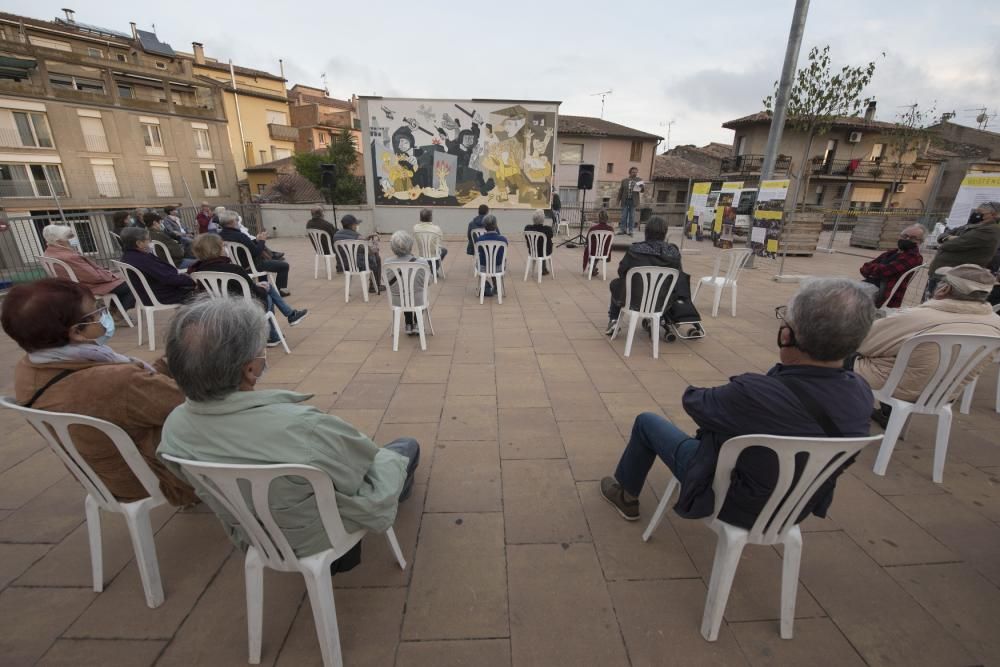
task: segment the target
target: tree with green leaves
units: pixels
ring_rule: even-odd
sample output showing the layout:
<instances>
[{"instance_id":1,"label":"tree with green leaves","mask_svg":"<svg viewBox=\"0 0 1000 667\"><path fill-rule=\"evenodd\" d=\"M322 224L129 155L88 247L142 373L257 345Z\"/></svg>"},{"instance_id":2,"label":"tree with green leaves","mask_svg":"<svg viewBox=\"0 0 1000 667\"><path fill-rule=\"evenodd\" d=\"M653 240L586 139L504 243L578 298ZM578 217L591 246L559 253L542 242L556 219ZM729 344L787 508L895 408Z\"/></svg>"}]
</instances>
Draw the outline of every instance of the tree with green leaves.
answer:
<instances>
[{"instance_id":1,"label":"tree with green leaves","mask_svg":"<svg viewBox=\"0 0 1000 667\"><path fill-rule=\"evenodd\" d=\"M363 177L354 176L354 172L359 158L353 136L349 130L343 129L340 133L332 135L330 144L325 153L312 152L298 153L293 156L293 162L298 173L309 180L326 196L330 195L326 188L322 188L321 165L328 162L336 165L336 186L332 192L334 204L360 204L365 202L365 187Z\"/></svg>"},{"instance_id":2,"label":"tree with green leaves","mask_svg":"<svg viewBox=\"0 0 1000 667\"><path fill-rule=\"evenodd\" d=\"M827 134L838 117L858 116L871 99L860 97L871 80L875 70L875 62L860 66L845 66L838 72L832 71L829 53L830 47L826 46L821 49L813 46L808 55L808 66L797 70L789 95L786 125L807 136L806 150L799 165L791 201L797 206L799 192L807 193L810 174L808 170L814 138ZM773 113L774 94L763 100L764 108ZM798 187L805 181L805 187Z\"/></svg>"},{"instance_id":3,"label":"tree with green leaves","mask_svg":"<svg viewBox=\"0 0 1000 667\"><path fill-rule=\"evenodd\" d=\"M935 107L928 110L921 110L917 102L905 108L908 110L899 115L893 127L883 132L886 139L886 159L893 171L893 181L888 202L891 202L892 194L896 192L896 188L905 179L907 172L907 166L912 165L918 152L928 141L931 133L928 127L934 119Z\"/></svg>"}]
</instances>

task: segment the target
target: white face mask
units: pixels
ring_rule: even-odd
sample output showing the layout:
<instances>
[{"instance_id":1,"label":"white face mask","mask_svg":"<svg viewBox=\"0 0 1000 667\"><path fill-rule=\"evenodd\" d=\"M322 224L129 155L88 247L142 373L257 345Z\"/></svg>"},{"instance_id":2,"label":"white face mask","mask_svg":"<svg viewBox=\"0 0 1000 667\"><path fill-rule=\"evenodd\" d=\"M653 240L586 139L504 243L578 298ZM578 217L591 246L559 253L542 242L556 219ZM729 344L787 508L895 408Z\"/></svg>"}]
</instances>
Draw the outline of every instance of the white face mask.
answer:
<instances>
[{"instance_id":1,"label":"white face mask","mask_svg":"<svg viewBox=\"0 0 1000 667\"><path fill-rule=\"evenodd\" d=\"M80 251L80 243L78 238L74 237L69 239L68 242L69 246L75 250Z\"/></svg>"}]
</instances>

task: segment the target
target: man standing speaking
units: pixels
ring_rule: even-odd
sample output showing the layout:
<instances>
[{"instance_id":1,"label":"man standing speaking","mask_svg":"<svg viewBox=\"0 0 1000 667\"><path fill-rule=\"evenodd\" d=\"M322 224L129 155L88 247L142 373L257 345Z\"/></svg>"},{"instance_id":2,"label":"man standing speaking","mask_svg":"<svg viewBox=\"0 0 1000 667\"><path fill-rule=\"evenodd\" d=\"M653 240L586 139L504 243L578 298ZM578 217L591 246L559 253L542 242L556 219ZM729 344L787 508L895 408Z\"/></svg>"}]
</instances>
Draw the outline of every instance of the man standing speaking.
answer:
<instances>
[{"instance_id":1,"label":"man standing speaking","mask_svg":"<svg viewBox=\"0 0 1000 667\"><path fill-rule=\"evenodd\" d=\"M636 208L639 200L639 196L644 190L644 184L638 177L638 167L630 167L629 176L621 181L616 201L621 205L621 218L618 232L632 237L635 224Z\"/></svg>"}]
</instances>

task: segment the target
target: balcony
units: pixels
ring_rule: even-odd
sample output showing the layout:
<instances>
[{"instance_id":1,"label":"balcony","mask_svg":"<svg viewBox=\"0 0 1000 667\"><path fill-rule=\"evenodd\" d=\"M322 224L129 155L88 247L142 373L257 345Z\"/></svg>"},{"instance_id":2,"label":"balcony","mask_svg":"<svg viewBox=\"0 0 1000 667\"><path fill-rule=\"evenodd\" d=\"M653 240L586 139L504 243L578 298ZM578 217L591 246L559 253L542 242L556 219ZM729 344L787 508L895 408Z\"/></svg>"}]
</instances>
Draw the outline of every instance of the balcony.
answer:
<instances>
[{"instance_id":1,"label":"balcony","mask_svg":"<svg viewBox=\"0 0 1000 667\"><path fill-rule=\"evenodd\" d=\"M764 159L764 155L745 154L723 158L720 168L720 174L747 176L760 173ZM775 159L774 174L787 174L791 166L791 156L780 155Z\"/></svg>"},{"instance_id":2,"label":"balcony","mask_svg":"<svg viewBox=\"0 0 1000 667\"><path fill-rule=\"evenodd\" d=\"M847 160L829 160L824 162L814 159L811 165L811 173L813 177L827 177L857 180L893 182L926 182L928 178L930 169L929 165L905 164L890 164L884 161L872 161L859 159Z\"/></svg>"},{"instance_id":3,"label":"balcony","mask_svg":"<svg viewBox=\"0 0 1000 667\"><path fill-rule=\"evenodd\" d=\"M294 127L286 125L270 123L268 125L270 139L293 142L298 140L298 129Z\"/></svg>"}]
</instances>

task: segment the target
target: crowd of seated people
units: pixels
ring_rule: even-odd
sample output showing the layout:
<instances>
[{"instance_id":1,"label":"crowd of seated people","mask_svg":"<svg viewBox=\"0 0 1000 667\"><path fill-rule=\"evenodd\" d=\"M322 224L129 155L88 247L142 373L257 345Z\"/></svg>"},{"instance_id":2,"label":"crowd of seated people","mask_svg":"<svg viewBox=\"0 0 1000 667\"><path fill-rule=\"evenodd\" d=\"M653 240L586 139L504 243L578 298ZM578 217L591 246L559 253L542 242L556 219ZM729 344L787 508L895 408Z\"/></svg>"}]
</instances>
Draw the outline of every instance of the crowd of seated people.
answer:
<instances>
[{"instance_id":1,"label":"crowd of seated people","mask_svg":"<svg viewBox=\"0 0 1000 667\"><path fill-rule=\"evenodd\" d=\"M178 272L177 268L154 253L149 232L144 226L125 227L121 234L122 252L121 261L137 269L145 278L155 298L162 304L178 304L190 297L195 288L194 282L188 275ZM152 305L143 286L129 276L128 280L145 305Z\"/></svg>"},{"instance_id":2,"label":"crowd of seated people","mask_svg":"<svg viewBox=\"0 0 1000 667\"><path fill-rule=\"evenodd\" d=\"M80 243L72 226L57 224L50 224L43 228L42 233L46 246L44 256L62 261L72 269L79 283L89 289L92 294L99 296L113 294L119 299L123 307L128 310L134 307L135 301L131 290L123 278L100 266L80 253Z\"/></svg>"}]
</instances>

